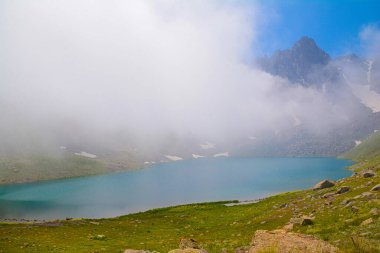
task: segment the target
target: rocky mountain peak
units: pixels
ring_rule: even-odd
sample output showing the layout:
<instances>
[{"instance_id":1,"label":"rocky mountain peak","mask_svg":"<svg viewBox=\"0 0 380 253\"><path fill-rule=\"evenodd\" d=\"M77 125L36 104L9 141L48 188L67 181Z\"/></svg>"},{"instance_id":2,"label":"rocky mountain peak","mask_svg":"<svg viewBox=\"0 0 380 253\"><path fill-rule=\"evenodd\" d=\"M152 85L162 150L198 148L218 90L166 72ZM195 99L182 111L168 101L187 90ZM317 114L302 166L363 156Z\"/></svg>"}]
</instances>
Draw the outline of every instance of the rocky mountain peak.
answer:
<instances>
[{"instance_id":1,"label":"rocky mountain peak","mask_svg":"<svg viewBox=\"0 0 380 253\"><path fill-rule=\"evenodd\" d=\"M293 46L290 50L294 57L303 58L302 60L304 60L306 64L307 63L312 64L319 64L324 65L328 63L330 59L330 56L318 46L314 40L306 36L304 36L298 40Z\"/></svg>"},{"instance_id":2,"label":"rocky mountain peak","mask_svg":"<svg viewBox=\"0 0 380 253\"><path fill-rule=\"evenodd\" d=\"M309 86L315 83L313 79L315 78L314 71L328 64L330 60L330 56L318 46L314 40L306 36L302 36L290 49L276 51L273 56L261 60L260 64L264 70L274 75L280 76L289 80L289 81L299 83L305 86Z\"/></svg>"}]
</instances>

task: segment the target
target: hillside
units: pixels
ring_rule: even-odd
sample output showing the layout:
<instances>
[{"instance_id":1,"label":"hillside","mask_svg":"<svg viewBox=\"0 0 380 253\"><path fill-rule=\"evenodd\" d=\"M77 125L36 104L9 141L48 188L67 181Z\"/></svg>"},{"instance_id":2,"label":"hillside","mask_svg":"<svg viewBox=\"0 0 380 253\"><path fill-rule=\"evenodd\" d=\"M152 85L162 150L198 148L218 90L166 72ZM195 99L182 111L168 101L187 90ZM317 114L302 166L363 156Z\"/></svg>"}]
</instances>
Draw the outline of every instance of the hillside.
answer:
<instances>
[{"instance_id":1,"label":"hillside","mask_svg":"<svg viewBox=\"0 0 380 253\"><path fill-rule=\"evenodd\" d=\"M48 180L60 178L76 177L86 175L90 175L108 172L103 163L99 161L78 156L65 154L65 155L60 156L33 155L14 157L0 157L0 184L22 183L43 180Z\"/></svg>"},{"instance_id":2,"label":"hillside","mask_svg":"<svg viewBox=\"0 0 380 253\"><path fill-rule=\"evenodd\" d=\"M136 162L135 158L126 153L122 153L93 158L86 157L67 152L63 152L58 154L43 154L39 153L31 154L24 154L16 156L0 156L0 184L4 184L23 183L46 180L50 180L76 177L93 175L140 168L142 167L142 163Z\"/></svg>"},{"instance_id":3,"label":"hillside","mask_svg":"<svg viewBox=\"0 0 380 253\"><path fill-rule=\"evenodd\" d=\"M350 160L358 161L367 160L373 158L380 155L380 132L376 132L371 135L365 140L356 147L344 154L342 158L352 159Z\"/></svg>"}]
</instances>

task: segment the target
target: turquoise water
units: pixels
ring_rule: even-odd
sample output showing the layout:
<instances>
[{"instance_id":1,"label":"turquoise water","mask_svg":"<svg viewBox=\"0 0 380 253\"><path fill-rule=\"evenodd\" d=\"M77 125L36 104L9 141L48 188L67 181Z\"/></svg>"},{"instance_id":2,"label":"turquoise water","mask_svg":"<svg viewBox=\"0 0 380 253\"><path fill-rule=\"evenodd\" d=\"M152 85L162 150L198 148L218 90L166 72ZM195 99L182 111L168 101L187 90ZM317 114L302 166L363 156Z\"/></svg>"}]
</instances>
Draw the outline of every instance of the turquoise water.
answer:
<instances>
[{"instance_id":1,"label":"turquoise water","mask_svg":"<svg viewBox=\"0 0 380 253\"><path fill-rule=\"evenodd\" d=\"M347 166L352 165L351 161L328 158L216 158L214 159L202 159L160 164L144 169L136 171L43 182L35 183L4 186L0 187L0 218L52 219L70 217L110 217L159 207L190 203L223 200L245 200L263 197L281 192L300 189L305 189L324 179L330 179L334 180L351 175L350 171L343 169Z\"/></svg>"}]
</instances>

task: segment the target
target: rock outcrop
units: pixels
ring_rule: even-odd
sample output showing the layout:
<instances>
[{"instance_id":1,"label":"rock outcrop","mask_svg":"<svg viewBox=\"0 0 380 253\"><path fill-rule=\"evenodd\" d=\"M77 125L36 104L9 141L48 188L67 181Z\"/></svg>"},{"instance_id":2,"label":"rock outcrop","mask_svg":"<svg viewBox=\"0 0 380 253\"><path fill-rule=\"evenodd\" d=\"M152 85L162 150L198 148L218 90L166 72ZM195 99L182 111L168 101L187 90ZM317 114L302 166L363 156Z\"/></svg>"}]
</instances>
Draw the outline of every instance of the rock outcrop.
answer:
<instances>
[{"instance_id":1,"label":"rock outcrop","mask_svg":"<svg viewBox=\"0 0 380 253\"><path fill-rule=\"evenodd\" d=\"M348 192L350 189L350 187L346 186L342 186L342 187L338 189L336 193L338 194L342 194Z\"/></svg>"},{"instance_id":2,"label":"rock outcrop","mask_svg":"<svg viewBox=\"0 0 380 253\"><path fill-rule=\"evenodd\" d=\"M199 245L197 243L194 239L181 239L179 246L179 249L187 249L185 248L199 249Z\"/></svg>"},{"instance_id":3,"label":"rock outcrop","mask_svg":"<svg viewBox=\"0 0 380 253\"><path fill-rule=\"evenodd\" d=\"M180 243L179 244L179 249L175 249L168 252L170 253L207 253L207 251L201 248L198 244L194 239L181 239Z\"/></svg>"},{"instance_id":4,"label":"rock outcrop","mask_svg":"<svg viewBox=\"0 0 380 253\"><path fill-rule=\"evenodd\" d=\"M248 253L250 248L250 246L244 246L236 248L234 252L237 253Z\"/></svg>"},{"instance_id":5,"label":"rock outcrop","mask_svg":"<svg viewBox=\"0 0 380 253\"><path fill-rule=\"evenodd\" d=\"M362 174L364 178L368 178L373 177L376 175L374 173L370 171L367 171Z\"/></svg>"},{"instance_id":6,"label":"rock outcrop","mask_svg":"<svg viewBox=\"0 0 380 253\"><path fill-rule=\"evenodd\" d=\"M313 190L318 190L327 188L332 187L336 184L335 183L329 180L324 180L316 184L313 188Z\"/></svg>"},{"instance_id":7,"label":"rock outcrop","mask_svg":"<svg viewBox=\"0 0 380 253\"><path fill-rule=\"evenodd\" d=\"M371 190L372 191L380 191L380 184L378 184L374 186Z\"/></svg>"},{"instance_id":8,"label":"rock outcrop","mask_svg":"<svg viewBox=\"0 0 380 253\"><path fill-rule=\"evenodd\" d=\"M267 252L265 250L270 250L274 252L289 253L318 253L322 252L327 253L331 253L338 252L338 249L332 245L322 240L320 240L312 236L308 235L301 234L288 232L284 230L277 230L271 231L261 230L257 230L252 240L252 246L249 251L249 253Z\"/></svg>"}]
</instances>

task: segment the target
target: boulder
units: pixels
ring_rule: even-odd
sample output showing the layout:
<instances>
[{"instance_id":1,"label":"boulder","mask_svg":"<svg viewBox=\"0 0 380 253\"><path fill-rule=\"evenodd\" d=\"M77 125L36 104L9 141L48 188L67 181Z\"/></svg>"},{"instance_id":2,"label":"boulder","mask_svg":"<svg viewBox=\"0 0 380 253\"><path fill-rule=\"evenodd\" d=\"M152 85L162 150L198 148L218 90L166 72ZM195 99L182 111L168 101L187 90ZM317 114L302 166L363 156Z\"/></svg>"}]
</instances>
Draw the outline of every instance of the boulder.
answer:
<instances>
[{"instance_id":1,"label":"boulder","mask_svg":"<svg viewBox=\"0 0 380 253\"><path fill-rule=\"evenodd\" d=\"M378 184L374 186L371 190L372 191L379 191L380 189L380 184Z\"/></svg>"},{"instance_id":2,"label":"boulder","mask_svg":"<svg viewBox=\"0 0 380 253\"><path fill-rule=\"evenodd\" d=\"M346 186L342 186L342 187L338 189L336 193L338 194L342 194L348 192L350 189L350 187Z\"/></svg>"},{"instance_id":3,"label":"boulder","mask_svg":"<svg viewBox=\"0 0 380 253\"><path fill-rule=\"evenodd\" d=\"M335 183L329 180L324 180L316 184L313 188L313 190L318 190L327 188L332 187L336 184Z\"/></svg>"},{"instance_id":4,"label":"boulder","mask_svg":"<svg viewBox=\"0 0 380 253\"><path fill-rule=\"evenodd\" d=\"M242 246L244 247L240 247L236 248L234 252L237 253L247 253L249 252L250 246Z\"/></svg>"},{"instance_id":5,"label":"boulder","mask_svg":"<svg viewBox=\"0 0 380 253\"><path fill-rule=\"evenodd\" d=\"M370 192L364 192L360 195L364 198L371 199L375 197L375 194Z\"/></svg>"},{"instance_id":6,"label":"boulder","mask_svg":"<svg viewBox=\"0 0 380 253\"><path fill-rule=\"evenodd\" d=\"M200 248L196 241L193 239L181 239L179 246L179 249L184 249L189 248L194 249L198 249Z\"/></svg>"},{"instance_id":7,"label":"boulder","mask_svg":"<svg viewBox=\"0 0 380 253\"><path fill-rule=\"evenodd\" d=\"M348 199L344 199L341 203L341 205L346 205L350 203L351 202L353 202L353 199L347 198Z\"/></svg>"},{"instance_id":8,"label":"boulder","mask_svg":"<svg viewBox=\"0 0 380 253\"><path fill-rule=\"evenodd\" d=\"M308 217L302 217L302 221L301 224L302 226L313 225L314 223L312 218Z\"/></svg>"},{"instance_id":9,"label":"boulder","mask_svg":"<svg viewBox=\"0 0 380 253\"><path fill-rule=\"evenodd\" d=\"M372 199L376 197L374 193L370 192L364 192L354 197L354 199L366 198L367 199Z\"/></svg>"},{"instance_id":10,"label":"boulder","mask_svg":"<svg viewBox=\"0 0 380 253\"><path fill-rule=\"evenodd\" d=\"M207 251L203 249L202 250L194 239L181 239L180 243L179 244L179 249L175 249L168 252L170 253L207 253Z\"/></svg>"},{"instance_id":11,"label":"boulder","mask_svg":"<svg viewBox=\"0 0 380 253\"><path fill-rule=\"evenodd\" d=\"M362 174L364 178L368 178L373 177L376 175L372 172L366 171L368 172L365 172Z\"/></svg>"},{"instance_id":12,"label":"boulder","mask_svg":"<svg viewBox=\"0 0 380 253\"><path fill-rule=\"evenodd\" d=\"M335 196L335 193L327 193L323 195L322 198L331 198Z\"/></svg>"}]
</instances>

